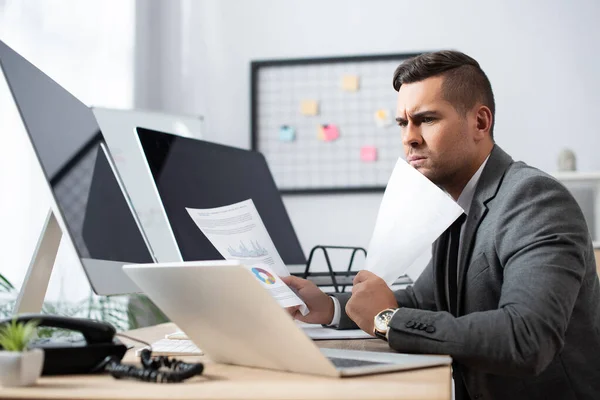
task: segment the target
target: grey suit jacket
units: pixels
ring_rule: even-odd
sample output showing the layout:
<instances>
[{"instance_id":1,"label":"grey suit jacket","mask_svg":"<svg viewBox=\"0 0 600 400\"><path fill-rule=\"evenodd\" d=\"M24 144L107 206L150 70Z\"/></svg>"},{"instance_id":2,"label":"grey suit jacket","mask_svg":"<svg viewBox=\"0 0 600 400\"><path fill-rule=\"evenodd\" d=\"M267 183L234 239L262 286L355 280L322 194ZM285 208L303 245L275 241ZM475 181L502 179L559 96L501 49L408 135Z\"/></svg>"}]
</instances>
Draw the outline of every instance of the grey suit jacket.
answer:
<instances>
[{"instance_id":1,"label":"grey suit jacket","mask_svg":"<svg viewBox=\"0 0 600 400\"><path fill-rule=\"evenodd\" d=\"M521 162L516 162L499 147L495 146L479 180L465 227L459 264L458 303L458 316L450 315L446 299L444 251L435 242L432 249L432 260L413 286L395 293L400 308L390 322L389 345L398 352L450 354L460 375L454 379L462 379L471 399L600 399L600 287L590 235L580 208L566 188L550 176ZM355 327L344 311L340 323L340 329ZM349 294L336 295L344 310Z\"/></svg>"}]
</instances>

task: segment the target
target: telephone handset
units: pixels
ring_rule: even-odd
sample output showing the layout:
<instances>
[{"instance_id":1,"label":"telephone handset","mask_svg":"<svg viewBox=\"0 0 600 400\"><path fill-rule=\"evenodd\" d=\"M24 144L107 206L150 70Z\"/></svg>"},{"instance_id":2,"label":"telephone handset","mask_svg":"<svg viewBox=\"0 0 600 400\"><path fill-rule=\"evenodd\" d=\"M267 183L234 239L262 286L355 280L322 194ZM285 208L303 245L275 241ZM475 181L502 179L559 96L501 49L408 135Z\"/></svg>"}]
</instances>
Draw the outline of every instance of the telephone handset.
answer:
<instances>
[{"instance_id":1,"label":"telephone handset","mask_svg":"<svg viewBox=\"0 0 600 400\"><path fill-rule=\"evenodd\" d=\"M40 314L21 314L15 318L17 322L27 322L33 320L38 321L38 326L58 328L80 332L84 340L71 340L60 338L52 338L37 340L33 342L31 347L43 349L45 353L42 375L79 374L98 372L96 368L110 355L114 359L121 360L128 348L115 338L116 330L110 323L86 319ZM0 326L11 323L12 318L0 320Z\"/></svg>"}]
</instances>

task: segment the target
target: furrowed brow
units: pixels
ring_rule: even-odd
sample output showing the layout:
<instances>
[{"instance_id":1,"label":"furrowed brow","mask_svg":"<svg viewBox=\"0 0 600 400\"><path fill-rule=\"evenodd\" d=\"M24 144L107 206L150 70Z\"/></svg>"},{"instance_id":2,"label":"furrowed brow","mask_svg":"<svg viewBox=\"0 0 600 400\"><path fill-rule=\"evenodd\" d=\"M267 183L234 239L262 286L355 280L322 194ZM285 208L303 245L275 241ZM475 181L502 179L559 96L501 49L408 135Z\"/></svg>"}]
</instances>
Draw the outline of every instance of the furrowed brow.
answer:
<instances>
[{"instance_id":1,"label":"furrowed brow","mask_svg":"<svg viewBox=\"0 0 600 400\"><path fill-rule=\"evenodd\" d=\"M426 117L432 117L437 116L440 114L436 111L432 110L425 110L427 111L422 111L411 115L411 118L416 119L420 119Z\"/></svg>"}]
</instances>

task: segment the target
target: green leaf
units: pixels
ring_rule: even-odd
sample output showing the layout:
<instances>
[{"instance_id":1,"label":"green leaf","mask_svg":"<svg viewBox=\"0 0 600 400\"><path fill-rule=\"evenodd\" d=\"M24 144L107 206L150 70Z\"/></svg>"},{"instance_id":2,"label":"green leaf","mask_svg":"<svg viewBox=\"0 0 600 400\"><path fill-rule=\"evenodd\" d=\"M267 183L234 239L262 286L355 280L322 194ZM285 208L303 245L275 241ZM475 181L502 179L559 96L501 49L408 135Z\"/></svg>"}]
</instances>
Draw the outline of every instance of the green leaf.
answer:
<instances>
[{"instance_id":1,"label":"green leaf","mask_svg":"<svg viewBox=\"0 0 600 400\"><path fill-rule=\"evenodd\" d=\"M0 288L1 288L6 292L10 292L16 289L14 287L1 273L0 275Z\"/></svg>"},{"instance_id":2,"label":"green leaf","mask_svg":"<svg viewBox=\"0 0 600 400\"><path fill-rule=\"evenodd\" d=\"M32 320L25 323L17 322L14 317L10 324L0 327L0 345L4 350L20 352L26 350L29 342L36 332L39 321Z\"/></svg>"}]
</instances>

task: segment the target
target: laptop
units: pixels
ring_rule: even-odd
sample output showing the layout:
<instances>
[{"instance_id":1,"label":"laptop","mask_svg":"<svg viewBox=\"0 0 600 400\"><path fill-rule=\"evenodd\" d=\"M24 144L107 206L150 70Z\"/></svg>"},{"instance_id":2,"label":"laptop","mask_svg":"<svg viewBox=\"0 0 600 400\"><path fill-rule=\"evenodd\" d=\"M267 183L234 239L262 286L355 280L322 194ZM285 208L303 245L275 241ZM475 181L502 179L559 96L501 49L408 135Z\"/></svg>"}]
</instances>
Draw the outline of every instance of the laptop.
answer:
<instances>
[{"instance_id":1,"label":"laptop","mask_svg":"<svg viewBox=\"0 0 600 400\"><path fill-rule=\"evenodd\" d=\"M214 362L331 377L344 377L429 367L450 364L451 357L334 349L319 349L289 315L271 296L255 276L238 261L212 261L195 261L172 263L126 265L122 269L162 311Z\"/></svg>"}]
</instances>

